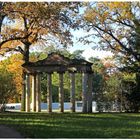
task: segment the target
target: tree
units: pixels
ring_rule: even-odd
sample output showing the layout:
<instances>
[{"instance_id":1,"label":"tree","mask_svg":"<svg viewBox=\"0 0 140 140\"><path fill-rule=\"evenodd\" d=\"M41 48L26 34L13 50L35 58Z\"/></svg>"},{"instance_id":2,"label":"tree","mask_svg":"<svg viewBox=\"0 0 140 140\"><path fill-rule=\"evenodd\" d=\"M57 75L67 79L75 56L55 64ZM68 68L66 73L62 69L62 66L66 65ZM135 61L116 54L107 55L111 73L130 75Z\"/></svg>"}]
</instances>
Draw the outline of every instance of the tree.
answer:
<instances>
[{"instance_id":1,"label":"tree","mask_svg":"<svg viewBox=\"0 0 140 140\"><path fill-rule=\"evenodd\" d=\"M105 78L104 80L105 72L105 68L101 60L97 58L92 57L88 59L90 60L88 61L91 61L93 63L92 68L94 72L93 77L93 88L94 86L93 91L93 100L96 101L97 106L97 110L100 112L102 112L104 107L104 100L103 96L104 88Z\"/></svg>"},{"instance_id":2,"label":"tree","mask_svg":"<svg viewBox=\"0 0 140 140\"><path fill-rule=\"evenodd\" d=\"M13 80L13 76L12 73L6 71L6 70L3 65L1 68L0 66L0 112L3 111L5 111L5 107L4 109L5 104L9 102L12 98L12 101L17 93L16 88L15 82L14 84Z\"/></svg>"},{"instance_id":3,"label":"tree","mask_svg":"<svg viewBox=\"0 0 140 140\"><path fill-rule=\"evenodd\" d=\"M116 68L116 65L114 61L113 57L107 57L103 59L100 59L91 57L89 60L93 63L93 65L92 67L94 72L93 83L93 94L94 92L93 98L94 96L93 100L95 100L97 105L97 110L101 112L102 111L111 111L115 109L115 111L121 110L122 108L122 94L121 90L122 78L121 72Z\"/></svg>"},{"instance_id":4,"label":"tree","mask_svg":"<svg viewBox=\"0 0 140 140\"><path fill-rule=\"evenodd\" d=\"M18 55L16 54L14 55L13 55L9 57L6 59L0 61L0 66L1 64L0 68L3 72L4 70L5 75L6 73L8 77L9 74L9 76L12 75L12 79L13 78L11 82L12 83L15 85L16 91L16 100L17 98L16 102L19 102L21 97L22 89L22 67L21 65L23 64L22 57L19 53Z\"/></svg>"},{"instance_id":5,"label":"tree","mask_svg":"<svg viewBox=\"0 0 140 140\"><path fill-rule=\"evenodd\" d=\"M140 6L139 2L101 2L97 3L90 3L85 13L84 17L83 17L85 21L83 27L84 25L85 29L90 30L94 29L96 32L93 34L91 35L96 35L101 38L100 45L101 45L105 48L111 48L112 52L113 50L116 52L120 52L126 56L128 56L128 55L132 58L138 61L140 60L139 53L140 52L136 52L136 49L138 48L135 48L129 44L130 38L132 33L136 32L137 28L140 23L139 22L139 13L136 12L139 10ZM134 34L137 36L139 36L139 34Z\"/></svg>"},{"instance_id":6,"label":"tree","mask_svg":"<svg viewBox=\"0 0 140 140\"><path fill-rule=\"evenodd\" d=\"M1 28L2 32L1 33L1 41L0 43L1 53L13 50L22 53L24 57L23 58L25 62L29 62L29 50L34 43L34 45L36 44L41 42L39 41L45 41L45 43L49 43L52 41L56 43L60 42L61 43L65 45L71 43L71 35L69 31L69 28L76 28L75 18L71 19L72 14L78 12L78 3L72 3L74 2L68 3L69 2L63 3L48 3L46 2L42 3L34 2L32 3L28 2L26 3L6 3L3 7L2 12L6 15L6 19L8 23L4 23L4 18L3 20ZM58 42L54 40L59 39Z\"/></svg>"},{"instance_id":7,"label":"tree","mask_svg":"<svg viewBox=\"0 0 140 140\"><path fill-rule=\"evenodd\" d=\"M108 80L105 81L105 93L106 91L105 98L106 96L108 106L105 106L109 109L108 110L118 111L122 111L122 102L124 102L123 98L121 97L123 96L122 93L123 88L122 85L122 80L121 73L119 72L114 72L116 73L112 73L109 77Z\"/></svg>"},{"instance_id":8,"label":"tree","mask_svg":"<svg viewBox=\"0 0 140 140\"><path fill-rule=\"evenodd\" d=\"M131 72L136 74L136 89L137 93L140 93L140 77L139 69L140 65L140 51L139 47L140 27L140 12L139 14L140 7L140 3L138 2L96 2L92 3L92 2L88 4L88 5L84 15L83 16L83 21L81 26L88 31L94 30L94 33L91 34L86 37L90 37L89 36L95 37L95 36L99 38L99 45L96 47L107 50L108 49L112 51L115 55L117 57L119 57L119 68L124 71Z\"/></svg>"},{"instance_id":9,"label":"tree","mask_svg":"<svg viewBox=\"0 0 140 140\"><path fill-rule=\"evenodd\" d=\"M121 56L124 66L126 63L132 66L132 64L138 67L137 72L139 71L139 66L140 66L139 62L140 62L139 38L140 34L139 29L140 22L139 21L140 18L139 14L140 4L139 2L100 2L98 3L90 3L84 15L83 19L84 21L82 26L88 31L90 30L94 30L95 32L90 36L95 36L100 38L99 44L101 44L97 46L104 49L112 49L110 50L116 54L114 55ZM131 70L133 69L128 69Z\"/></svg>"},{"instance_id":10,"label":"tree","mask_svg":"<svg viewBox=\"0 0 140 140\"><path fill-rule=\"evenodd\" d=\"M8 72L12 73L13 77L13 82L15 83L17 92L18 94L18 101L19 103L22 92L22 70L23 72L22 64L24 63L22 59L22 55L20 54L15 54L13 55L8 58L7 58L9 62L9 64L8 62L6 66L8 70Z\"/></svg>"},{"instance_id":11,"label":"tree","mask_svg":"<svg viewBox=\"0 0 140 140\"><path fill-rule=\"evenodd\" d=\"M123 72L122 75L122 95L123 101L122 103L124 104L122 104L125 111L130 112L138 112L140 108L140 98L139 93L137 88L138 88L137 86L136 75L135 73L131 73Z\"/></svg>"}]
</instances>

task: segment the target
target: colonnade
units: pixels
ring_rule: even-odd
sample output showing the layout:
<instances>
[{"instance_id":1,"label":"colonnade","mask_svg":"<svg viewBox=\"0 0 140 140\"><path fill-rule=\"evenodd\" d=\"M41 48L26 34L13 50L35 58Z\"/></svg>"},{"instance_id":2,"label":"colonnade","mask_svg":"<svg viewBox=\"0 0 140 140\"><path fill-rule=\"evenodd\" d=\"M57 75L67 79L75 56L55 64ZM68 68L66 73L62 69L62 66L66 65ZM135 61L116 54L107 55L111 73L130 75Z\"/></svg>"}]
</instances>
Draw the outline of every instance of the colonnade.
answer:
<instances>
[{"instance_id":1,"label":"colonnade","mask_svg":"<svg viewBox=\"0 0 140 140\"><path fill-rule=\"evenodd\" d=\"M31 103L30 98L32 95L32 111L35 112L40 112L41 110L41 93L40 95L41 91L41 83L40 74L36 74L30 75L31 74L27 74L25 75L24 84L25 88L24 92L25 96L24 95L25 99L24 98L25 102L25 110L23 111L30 112L30 105ZM30 78L31 76L31 80L30 82ZM31 86L32 87L32 91L31 88ZM32 86L31 85L32 82Z\"/></svg>"},{"instance_id":2,"label":"colonnade","mask_svg":"<svg viewBox=\"0 0 140 140\"><path fill-rule=\"evenodd\" d=\"M32 111L35 112L40 112L41 110L41 75L40 73L37 73L33 74L26 74L25 79L25 90L26 88L24 95L25 93L25 110L26 112L30 112L30 96L32 96ZM83 72L82 75L82 112L85 113L92 112L92 73ZM75 112L76 111L75 98L75 74L76 73L72 72L70 74L70 96L71 108L71 112ZM47 98L48 112L52 112L52 73L47 73ZM60 112L64 112L64 95L63 74L65 74L61 72L60 74L59 72L59 106ZM31 90L32 91L32 95L31 92ZM31 81L29 80L31 79ZM31 89L32 86L32 90ZM31 78L30 77L31 75Z\"/></svg>"}]
</instances>

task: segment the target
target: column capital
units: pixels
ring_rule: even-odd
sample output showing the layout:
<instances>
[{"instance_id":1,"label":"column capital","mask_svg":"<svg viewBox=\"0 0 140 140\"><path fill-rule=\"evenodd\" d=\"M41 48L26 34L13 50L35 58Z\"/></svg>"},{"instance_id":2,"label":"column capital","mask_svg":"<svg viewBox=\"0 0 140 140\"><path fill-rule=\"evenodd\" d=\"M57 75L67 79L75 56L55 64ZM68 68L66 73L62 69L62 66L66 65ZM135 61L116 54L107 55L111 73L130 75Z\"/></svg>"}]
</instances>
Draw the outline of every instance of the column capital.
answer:
<instances>
[{"instance_id":1,"label":"column capital","mask_svg":"<svg viewBox=\"0 0 140 140\"><path fill-rule=\"evenodd\" d=\"M33 76L36 76L37 74L38 73L34 72L30 74Z\"/></svg>"},{"instance_id":2,"label":"column capital","mask_svg":"<svg viewBox=\"0 0 140 140\"><path fill-rule=\"evenodd\" d=\"M31 74L30 73L26 73L26 76L30 76Z\"/></svg>"}]
</instances>

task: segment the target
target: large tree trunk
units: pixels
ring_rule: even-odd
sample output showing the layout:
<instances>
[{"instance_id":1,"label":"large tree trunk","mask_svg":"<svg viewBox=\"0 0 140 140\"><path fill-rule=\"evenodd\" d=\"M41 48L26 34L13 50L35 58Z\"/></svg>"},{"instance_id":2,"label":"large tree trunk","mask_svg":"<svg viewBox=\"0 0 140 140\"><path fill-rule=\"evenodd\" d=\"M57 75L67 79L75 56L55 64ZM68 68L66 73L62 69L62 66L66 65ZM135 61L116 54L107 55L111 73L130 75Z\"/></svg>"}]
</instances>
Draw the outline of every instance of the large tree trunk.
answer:
<instances>
[{"instance_id":1,"label":"large tree trunk","mask_svg":"<svg viewBox=\"0 0 140 140\"><path fill-rule=\"evenodd\" d=\"M0 15L0 34L1 32L1 28L3 20L3 16L1 12ZM2 9L2 2L0 2L0 12Z\"/></svg>"},{"instance_id":2,"label":"large tree trunk","mask_svg":"<svg viewBox=\"0 0 140 140\"><path fill-rule=\"evenodd\" d=\"M26 63L30 62L29 61L29 48L31 44L32 43L26 42L24 42L25 46L24 50L23 61Z\"/></svg>"},{"instance_id":3,"label":"large tree trunk","mask_svg":"<svg viewBox=\"0 0 140 140\"><path fill-rule=\"evenodd\" d=\"M22 77L22 90L21 103L21 111L25 111L26 106L25 108L26 99L25 101L26 94L25 96L26 92L26 73L23 68ZM23 43L25 44L24 52L23 59L24 62L27 63L29 62L29 48L31 44L28 42Z\"/></svg>"},{"instance_id":4,"label":"large tree trunk","mask_svg":"<svg viewBox=\"0 0 140 140\"><path fill-rule=\"evenodd\" d=\"M1 34L2 23L5 17L5 15L0 15L0 32Z\"/></svg>"},{"instance_id":5,"label":"large tree trunk","mask_svg":"<svg viewBox=\"0 0 140 140\"><path fill-rule=\"evenodd\" d=\"M6 14L1 12L0 12L0 32L1 34L1 29L3 21L6 16ZM3 11L2 10L4 6L5 2L0 2L0 11Z\"/></svg>"}]
</instances>

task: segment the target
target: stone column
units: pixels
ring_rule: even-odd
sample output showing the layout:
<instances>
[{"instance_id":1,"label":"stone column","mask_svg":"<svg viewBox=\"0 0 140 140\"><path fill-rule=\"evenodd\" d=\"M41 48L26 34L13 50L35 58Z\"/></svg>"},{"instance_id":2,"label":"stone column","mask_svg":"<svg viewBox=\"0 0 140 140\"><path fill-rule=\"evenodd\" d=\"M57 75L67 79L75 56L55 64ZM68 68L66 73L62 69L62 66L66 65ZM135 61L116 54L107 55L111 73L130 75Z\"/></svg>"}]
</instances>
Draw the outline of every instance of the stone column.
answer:
<instances>
[{"instance_id":1,"label":"stone column","mask_svg":"<svg viewBox=\"0 0 140 140\"><path fill-rule=\"evenodd\" d=\"M63 73L59 73L59 102L60 112L64 112L64 95L63 82Z\"/></svg>"},{"instance_id":2,"label":"stone column","mask_svg":"<svg viewBox=\"0 0 140 140\"><path fill-rule=\"evenodd\" d=\"M30 112L30 77L28 73L26 76L26 112Z\"/></svg>"},{"instance_id":3,"label":"stone column","mask_svg":"<svg viewBox=\"0 0 140 140\"><path fill-rule=\"evenodd\" d=\"M75 112L75 73L70 73L70 97L71 107L71 111L74 112Z\"/></svg>"},{"instance_id":4,"label":"stone column","mask_svg":"<svg viewBox=\"0 0 140 140\"><path fill-rule=\"evenodd\" d=\"M22 89L21 102L21 111L25 111L26 109L26 74L23 70L22 77Z\"/></svg>"},{"instance_id":5,"label":"stone column","mask_svg":"<svg viewBox=\"0 0 140 140\"><path fill-rule=\"evenodd\" d=\"M32 75L32 111L35 112L36 110L36 74Z\"/></svg>"},{"instance_id":6,"label":"stone column","mask_svg":"<svg viewBox=\"0 0 140 140\"><path fill-rule=\"evenodd\" d=\"M52 112L52 82L51 73L48 73L47 76L47 102L48 108L48 112Z\"/></svg>"},{"instance_id":7,"label":"stone column","mask_svg":"<svg viewBox=\"0 0 140 140\"><path fill-rule=\"evenodd\" d=\"M41 84L40 80L41 82L40 74L37 74L36 77L36 112L41 112L41 94L40 96L41 92Z\"/></svg>"},{"instance_id":8,"label":"stone column","mask_svg":"<svg viewBox=\"0 0 140 140\"><path fill-rule=\"evenodd\" d=\"M87 88L88 74L87 73L83 73L82 76L82 111L83 113L87 113Z\"/></svg>"},{"instance_id":9,"label":"stone column","mask_svg":"<svg viewBox=\"0 0 140 140\"><path fill-rule=\"evenodd\" d=\"M88 110L87 108L88 113L92 113L92 94L93 86L92 88L93 84L92 85L93 81L93 75L94 74L90 73L88 75L88 98L87 96L88 100L88 106L87 104L88 108Z\"/></svg>"}]
</instances>

